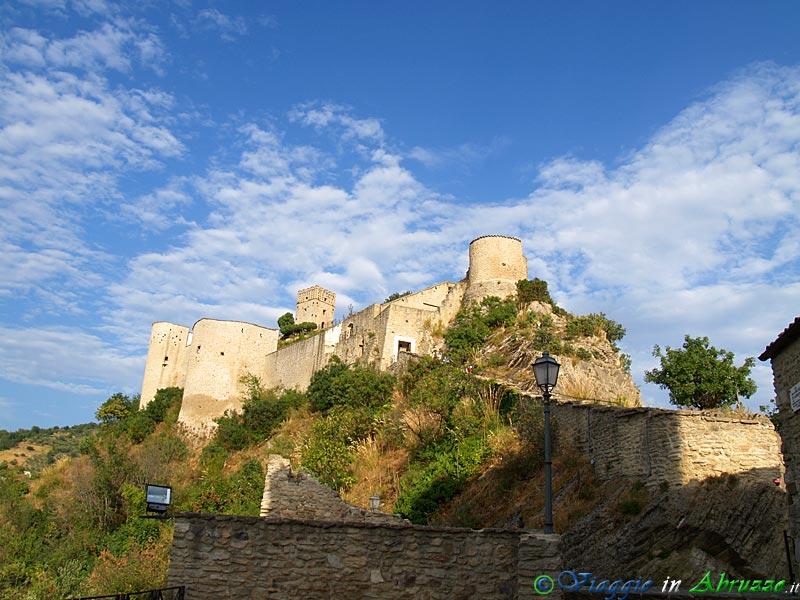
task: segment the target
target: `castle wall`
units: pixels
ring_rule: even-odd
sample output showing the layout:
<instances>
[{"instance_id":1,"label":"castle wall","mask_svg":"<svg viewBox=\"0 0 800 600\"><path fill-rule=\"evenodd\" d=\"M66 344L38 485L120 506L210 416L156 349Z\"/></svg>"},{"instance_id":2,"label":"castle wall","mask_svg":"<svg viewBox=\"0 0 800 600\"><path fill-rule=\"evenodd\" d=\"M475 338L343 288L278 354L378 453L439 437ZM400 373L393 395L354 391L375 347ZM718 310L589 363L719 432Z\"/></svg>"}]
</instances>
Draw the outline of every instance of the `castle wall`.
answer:
<instances>
[{"instance_id":1,"label":"castle wall","mask_svg":"<svg viewBox=\"0 0 800 600\"><path fill-rule=\"evenodd\" d=\"M244 390L239 380L243 375L250 374L264 378L264 365L266 355L275 351L279 334L277 330L242 322L201 319L193 328L183 400L178 421L199 432L213 430L213 420L224 414L226 410L240 410Z\"/></svg>"},{"instance_id":2,"label":"castle wall","mask_svg":"<svg viewBox=\"0 0 800 600\"><path fill-rule=\"evenodd\" d=\"M356 600L364 598L445 600L475 598L514 600L532 600L538 597L533 584L538 575L547 574L556 579L562 568L558 536L529 531L479 530L416 526L399 524L269 519L220 515L180 514L175 520L168 585L186 585L186 595L194 600L271 598L288 600L294 598L313 599L346 598ZM547 597L559 597L559 591L555 591Z\"/></svg>"},{"instance_id":3,"label":"castle wall","mask_svg":"<svg viewBox=\"0 0 800 600\"><path fill-rule=\"evenodd\" d=\"M264 382L267 387L281 387L291 389L305 390L309 383L314 372L324 367L333 351L340 334L340 325L303 340L298 341L283 347L264 358Z\"/></svg>"},{"instance_id":4,"label":"castle wall","mask_svg":"<svg viewBox=\"0 0 800 600\"><path fill-rule=\"evenodd\" d=\"M602 479L621 477L639 479L650 487L665 483L675 487L710 477L734 473L743 479L770 482L781 475L782 463L780 440L769 419L760 415L747 418L706 411L670 410L647 407L630 408L573 402L552 403L552 412L560 439L574 439L593 461L596 475Z\"/></svg>"},{"instance_id":5,"label":"castle wall","mask_svg":"<svg viewBox=\"0 0 800 600\"><path fill-rule=\"evenodd\" d=\"M478 302L488 296L497 296L503 298L516 293L516 281L528 278L527 260L523 253L521 240L512 237L496 235L478 237L469 244L469 256L468 288L465 297L466 302Z\"/></svg>"},{"instance_id":6,"label":"castle wall","mask_svg":"<svg viewBox=\"0 0 800 600\"><path fill-rule=\"evenodd\" d=\"M188 327L166 322L157 322L152 325L151 334L141 392L140 408L145 408L154 397L156 390L171 387L184 387L186 382L187 364L189 354L187 346L189 341L190 333Z\"/></svg>"}]
</instances>

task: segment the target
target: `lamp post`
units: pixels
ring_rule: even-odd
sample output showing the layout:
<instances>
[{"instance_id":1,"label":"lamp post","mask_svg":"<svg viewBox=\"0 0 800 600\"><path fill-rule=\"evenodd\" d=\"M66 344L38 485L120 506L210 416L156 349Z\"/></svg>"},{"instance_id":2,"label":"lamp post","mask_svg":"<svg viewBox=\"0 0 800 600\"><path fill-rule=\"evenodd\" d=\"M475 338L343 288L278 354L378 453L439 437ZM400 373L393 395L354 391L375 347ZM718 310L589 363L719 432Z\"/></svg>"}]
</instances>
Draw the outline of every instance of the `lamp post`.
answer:
<instances>
[{"instance_id":1,"label":"lamp post","mask_svg":"<svg viewBox=\"0 0 800 600\"><path fill-rule=\"evenodd\" d=\"M380 505L380 498L378 494L374 493L369 499L371 512L378 512Z\"/></svg>"},{"instance_id":2,"label":"lamp post","mask_svg":"<svg viewBox=\"0 0 800 600\"><path fill-rule=\"evenodd\" d=\"M556 386L560 364L545 351L541 357L535 360L533 367L534 375L538 386L543 391L544 407L544 425L545 477L545 501L544 534L553 533L552 496L552 472L551 439L550 409L551 391Z\"/></svg>"}]
</instances>

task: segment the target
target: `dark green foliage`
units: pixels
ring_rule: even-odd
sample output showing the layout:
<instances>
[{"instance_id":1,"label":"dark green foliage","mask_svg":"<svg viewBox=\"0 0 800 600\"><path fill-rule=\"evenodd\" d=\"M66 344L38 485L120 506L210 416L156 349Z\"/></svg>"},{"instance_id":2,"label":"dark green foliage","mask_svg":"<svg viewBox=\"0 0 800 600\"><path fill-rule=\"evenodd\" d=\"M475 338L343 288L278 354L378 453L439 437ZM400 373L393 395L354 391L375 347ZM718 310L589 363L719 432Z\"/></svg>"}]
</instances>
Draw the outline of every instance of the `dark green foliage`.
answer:
<instances>
[{"instance_id":1,"label":"dark green foliage","mask_svg":"<svg viewBox=\"0 0 800 600\"><path fill-rule=\"evenodd\" d=\"M517 289L517 301L522 306L526 305L531 302L536 301L553 305L555 304L549 293L547 281L535 278L532 280L519 280L516 285Z\"/></svg>"},{"instance_id":2,"label":"dark green foliage","mask_svg":"<svg viewBox=\"0 0 800 600\"><path fill-rule=\"evenodd\" d=\"M600 336L604 334L609 342L616 348L616 342L621 340L626 335L626 330L618 323L608 318L602 312L598 314L593 313L588 315L574 317L567 322L566 329L566 335L567 339L574 339L580 337Z\"/></svg>"},{"instance_id":3,"label":"dark green foliage","mask_svg":"<svg viewBox=\"0 0 800 600\"><path fill-rule=\"evenodd\" d=\"M471 352L481 347L493 329L514 324L517 314L516 304L510 300L502 300L497 297L487 297L478 305L473 305L459 311L453 323L445 333L445 340L450 358L462 364L469 358Z\"/></svg>"},{"instance_id":4,"label":"dark green foliage","mask_svg":"<svg viewBox=\"0 0 800 600\"><path fill-rule=\"evenodd\" d=\"M308 441L302 453L302 466L322 482L337 490L346 489L354 482L351 471L351 466L353 458L351 450L354 442L365 438L374 430L375 422L373 415L368 411L339 406L331 409L328 415L314 424L311 437Z\"/></svg>"},{"instance_id":5,"label":"dark green foliage","mask_svg":"<svg viewBox=\"0 0 800 600\"><path fill-rule=\"evenodd\" d=\"M314 374L308 388L307 394L311 408L324 413L335 406L361 407L373 410L383 407L390 401L396 381L393 376L378 372L370 368L358 366L351 367L342 363L337 357L333 357L328 365Z\"/></svg>"},{"instance_id":6,"label":"dark green foliage","mask_svg":"<svg viewBox=\"0 0 800 600\"><path fill-rule=\"evenodd\" d=\"M288 312L278 318L279 331L285 339L286 338L299 334L311 331L317 329L317 324L309 322L295 323L293 315Z\"/></svg>"},{"instance_id":7,"label":"dark green foliage","mask_svg":"<svg viewBox=\"0 0 800 600\"><path fill-rule=\"evenodd\" d=\"M144 411L147 417L156 423L160 423L167 420L171 423L177 422L178 414L180 410L183 393L183 389L175 387L158 389L153 399L147 405Z\"/></svg>"},{"instance_id":8,"label":"dark green foliage","mask_svg":"<svg viewBox=\"0 0 800 600\"><path fill-rule=\"evenodd\" d=\"M756 384L750 377L751 370L754 365L754 358L747 358L739 368L734 365L734 354L723 349L719 350L710 345L707 337L693 338L686 334L682 347L678 349L667 348L663 353L658 345L654 346L653 356L660 358L661 367L645 372L645 381L655 383L661 387L669 390L670 401L677 406L704 409L711 409L735 404L740 397L749 398L756 392Z\"/></svg>"},{"instance_id":9,"label":"dark green foliage","mask_svg":"<svg viewBox=\"0 0 800 600\"><path fill-rule=\"evenodd\" d=\"M489 448L479 436L470 436L460 440L448 438L435 445L427 447L423 453L417 455L415 464L404 477L401 483L401 493L395 505L395 511L416 524L428 524L428 517L437 510L440 504L449 500L462 490L468 479L477 473L482 463L489 455Z\"/></svg>"},{"instance_id":10,"label":"dark green foliage","mask_svg":"<svg viewBox=\"0 0 800 600\"><path fill-rule=\"evenodd\" d=\"M344 365L337 357L333 357L328 365L313 375L307 393L310 406L316 411L322 412L325 416L315 423L310 437L302 453L302 465L318 479L335 489L345 489L353 483L351 468L353 456L352 448L357 441L365 439L375 431L377 417L389 406L396 382L394 377L365 367Z\"/></svg>"},{"instance_id":11,"label":"dark green foliage","mask_svg":"<svg viewBox=\"0 0 800 600\"><path fill-rule=\"evenodd\" d=\"M305 404L307 395L293 390L264 389L259 379L251 374L240 379L246 389L246 395L243 401L241 413L229 411L216 420L217 426L214 442L231 452L240 450L268 439L284 420L289 410Z\"/></svg>"},{"instance_id":12,"label":"dark green foliage","mask_svg":"<svg viewBox=\"0 0 800 600\"><path fill-rule=\"evenodd\" d=\"M395 292L385 299L383 303L387 303L400 298L411 294L410 290L404 292Z\"/></svg>"},{"instance_id":13,"label":"dark green foliage","mask_svg":"<svg viewBox=\"0 0 800 600\"><path fill-rule=\"evenodd\" d=\"M411 365L401 381L401 390L411 406L437 416L438 426L414 431L417 437L408 471L401 481L401 491L394 509L415 523L426 524L430 515L438 509L440 504L449 500L463 488L467 481L478 473L481 465L491 452L488 434L497 428L501 421L500 414L509 414L518 398L517 394L505 393L499 384L477 380L466 374L461 367L424 357Z\"/></svg>"}]
</instances>

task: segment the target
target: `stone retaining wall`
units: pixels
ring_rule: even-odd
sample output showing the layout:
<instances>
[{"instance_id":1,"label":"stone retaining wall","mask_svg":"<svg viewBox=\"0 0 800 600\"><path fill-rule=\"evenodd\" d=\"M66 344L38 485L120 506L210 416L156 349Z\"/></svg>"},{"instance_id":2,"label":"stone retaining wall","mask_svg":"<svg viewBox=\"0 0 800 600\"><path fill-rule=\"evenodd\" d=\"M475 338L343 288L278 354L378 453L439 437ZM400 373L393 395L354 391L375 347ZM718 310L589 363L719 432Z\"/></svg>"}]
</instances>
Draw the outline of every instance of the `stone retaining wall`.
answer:
<instances>
[{"instance_id":1,"label":"stone retaining wall","mask_svg":"<svg viewBox=\"0 0 800 600\"><path fill-rule=\"evenodd\" d=\"M477 530L401 525L269 519L185 513L176 516L168 585L186 585L188 598L195 600L263 598L273 600L346 598L350 600L369 598L420 600L498 599L511 600L532 600L537 596L532 583L542 573L556 576L562 570L558 536L527 531Z\"/></svg>"},{"instance_id":2,"label":"stone retaining wall","mask_svg":"<svg viewBox=\"0 0 800 600\"><path fill-rule=\"evenodd\" d=\"M760 415L749 418L735 416L721 412L659 409L650 407L628 408L576 402L558 402L551 405L561 439L574 439L594 462L595 472L602 479L628 477L642 479L649 487L665 483L676 487L718 475L735 474L745 480L769 481L782 475L782 460L780 439L769 419Z\"/></svg>"},{"instance_id":3,"label":"stone retaining wall","mask_svg":"<svg viewBox=\"0 0 800 600\"><path fill-rule=\"evenodd\" d=\"M294 472L291 468L289 460L277 455L269 455L267 462L267 470L260 514L261 517L289 519L380 522L401 523L401 517L380 512L374 512L348 504L331 488L319 482L309 474L301 472Z\"/></svg>"}]
</instances>

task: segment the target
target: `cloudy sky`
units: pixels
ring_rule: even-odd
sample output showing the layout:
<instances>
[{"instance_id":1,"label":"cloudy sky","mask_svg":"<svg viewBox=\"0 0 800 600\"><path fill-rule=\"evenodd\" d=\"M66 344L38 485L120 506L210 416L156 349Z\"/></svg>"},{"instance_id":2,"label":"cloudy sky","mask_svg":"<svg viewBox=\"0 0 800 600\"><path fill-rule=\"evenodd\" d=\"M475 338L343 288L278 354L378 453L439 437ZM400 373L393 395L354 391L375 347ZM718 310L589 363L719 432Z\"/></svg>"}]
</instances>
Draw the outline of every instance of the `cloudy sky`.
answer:
<instances>
[{"instance_id":1,"label":"cloudy sky","mask_svg":"<svg viewBox=\"0 0 800 600\"><path fill-rule=\"evenodd\" d=\"M758 354L799 314L800 282L800 3L792 1L464 2L197 1L11 0L0 13L0 429L90 422L98 405L113 392L137 393L140 389L151 322L165 320L191 326L200 317L245 320L274 328L277 316L294 308L296 289L316 282L337 292L338 316L402 291L464 276L469 240L488 233L521 237L533 277L545 278L558 302L573 313L604 312L628 328L622 347L633 356L632 372L647 404L667 405L665 392L641 381L655 344L679 346L685 334L709 336L713 344L736 352L737 362ZM770 367L759 362L753 408L773 397Z\"/></svg>"}]
</instances>

